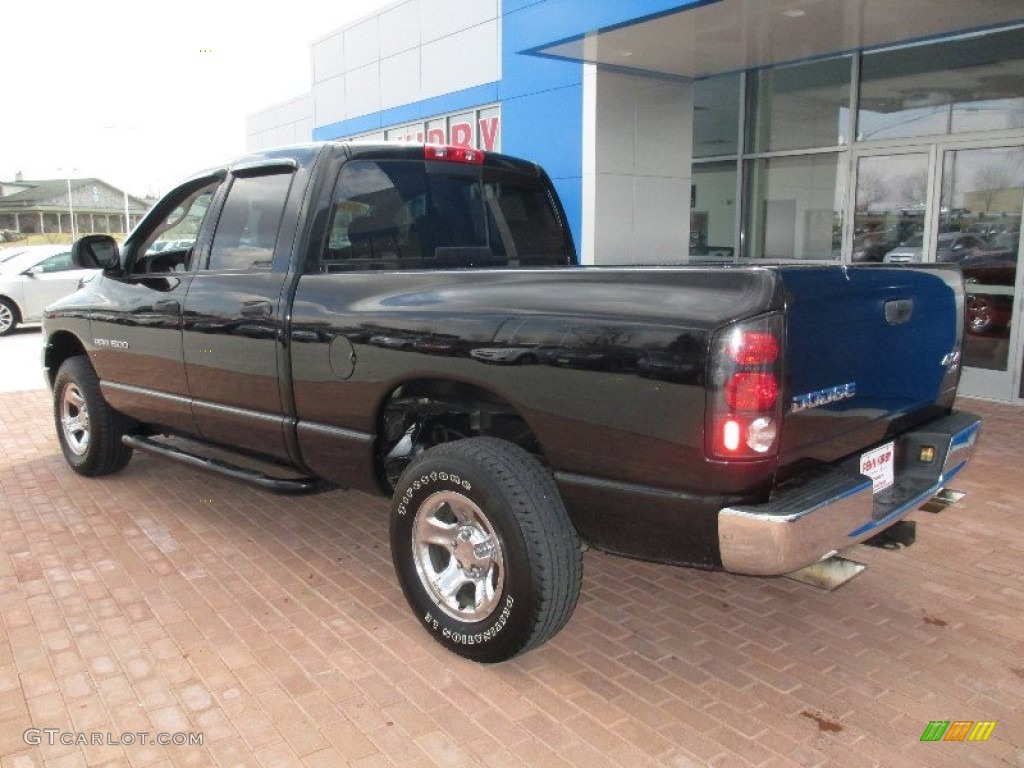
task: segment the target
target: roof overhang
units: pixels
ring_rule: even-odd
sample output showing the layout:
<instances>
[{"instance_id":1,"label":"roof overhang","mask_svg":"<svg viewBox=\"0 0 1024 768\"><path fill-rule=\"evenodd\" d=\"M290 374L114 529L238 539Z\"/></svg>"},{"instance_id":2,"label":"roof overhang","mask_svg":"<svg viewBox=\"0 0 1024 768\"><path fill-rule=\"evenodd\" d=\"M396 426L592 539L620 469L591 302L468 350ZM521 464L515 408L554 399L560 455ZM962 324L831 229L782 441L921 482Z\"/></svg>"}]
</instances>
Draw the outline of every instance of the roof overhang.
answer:
<instances>
[{"instance_id":1,"label":"roof overhang","mask_svg":"<svg viewBox=\"0 0 1024 768\"><path fill-rule=\"evenodd\" d=\"M880 0L711 0L534 47L529 53L661 75L694 78L784 63L998 27L1024 22L1023 0L900 0L896 2Z\"/></svg>"}]
</instances>

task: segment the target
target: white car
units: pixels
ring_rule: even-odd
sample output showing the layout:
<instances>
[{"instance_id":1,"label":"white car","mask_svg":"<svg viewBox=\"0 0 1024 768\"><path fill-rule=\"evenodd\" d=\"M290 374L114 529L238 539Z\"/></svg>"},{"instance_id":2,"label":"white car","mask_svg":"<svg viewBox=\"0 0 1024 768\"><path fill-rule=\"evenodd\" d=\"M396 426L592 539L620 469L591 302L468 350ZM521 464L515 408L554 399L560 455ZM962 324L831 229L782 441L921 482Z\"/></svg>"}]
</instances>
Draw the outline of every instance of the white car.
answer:
<instances>
[{"instance_id":1,"label":"white car","mask_svg":"<svg viewBox=\"0 0 1024 768\"><path fill-rule=\"evenodd\" d=\"M0 261L0 336L10 333L21 323L37 322L41 320L44 309L57 300L77 290L82 279L96 271L77 268L72 262L70 245L58 246L39 246L25 247L18 253Z\"/></svg>"}]
</instances>

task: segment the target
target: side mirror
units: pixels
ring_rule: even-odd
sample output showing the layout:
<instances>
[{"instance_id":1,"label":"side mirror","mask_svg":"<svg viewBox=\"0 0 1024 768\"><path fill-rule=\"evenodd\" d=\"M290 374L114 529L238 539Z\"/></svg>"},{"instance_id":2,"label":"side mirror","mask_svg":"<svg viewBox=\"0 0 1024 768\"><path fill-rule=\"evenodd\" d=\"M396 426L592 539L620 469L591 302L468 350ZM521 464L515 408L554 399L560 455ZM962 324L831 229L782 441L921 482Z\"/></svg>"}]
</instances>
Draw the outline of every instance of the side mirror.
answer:
<instances>
[{"instance_id":1,"label":"side mirror","mask_svg":"<svg viewBox=\"0 0 1024 768\"><path fill-rule=\"evenodd\" d=\"M72 247L72 262L77 267L86 269L116 270L120 265L120 257L118 245L115 239L108 235L87 235L75 241Z\"/></svg>"},{"instance_id":2,"label":"side mirror","mask_svg":"<svg viewBox=\"0 0 1024 768\"><path fill-rule=\"evenodd\" d=\"M44 272L43 264L38 264L21 273L30 277L35 277L35 276Z\"/></svg>"}]
</instances>

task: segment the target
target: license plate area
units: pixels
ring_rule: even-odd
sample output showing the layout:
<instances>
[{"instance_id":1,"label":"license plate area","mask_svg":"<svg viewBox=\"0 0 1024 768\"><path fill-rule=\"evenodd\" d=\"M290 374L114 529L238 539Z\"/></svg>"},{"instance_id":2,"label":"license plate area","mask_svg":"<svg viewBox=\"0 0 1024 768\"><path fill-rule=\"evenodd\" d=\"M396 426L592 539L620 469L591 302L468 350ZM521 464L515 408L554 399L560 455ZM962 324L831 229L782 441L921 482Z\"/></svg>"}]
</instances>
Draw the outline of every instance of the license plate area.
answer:
<instances>
[{"instance_id":1,"label":"license plate area","mask_svg":"<svg viewBox=\"0 0 1024 768\"><path fill-rule=\"evenodd\" d=\"M889 442L862 454L860 460L860 473L871 478L873 486L873 493L877 494L893 486L894 482L895 448L895 442Z\"/></svg>"}]
</instances>

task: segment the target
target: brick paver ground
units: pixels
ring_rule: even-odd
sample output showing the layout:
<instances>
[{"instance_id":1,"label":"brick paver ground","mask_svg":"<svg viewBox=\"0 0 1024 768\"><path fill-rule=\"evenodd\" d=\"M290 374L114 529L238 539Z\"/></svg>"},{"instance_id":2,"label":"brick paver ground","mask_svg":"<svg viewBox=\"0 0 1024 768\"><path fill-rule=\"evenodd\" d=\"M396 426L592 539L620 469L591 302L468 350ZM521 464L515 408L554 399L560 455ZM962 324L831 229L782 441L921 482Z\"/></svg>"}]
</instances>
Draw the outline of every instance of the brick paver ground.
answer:
<instances>
[{"instance_id":1,"label":"brick paver ground","mask_svg":"<svg viewBox=\"0 0 1024 768\"><path fill-rule=\"evenodd\" d=\"M341 490L310 497L280 497L140 454L123 473L99 480L81 479L64 466L54 437L46 391L0 394L0 759L2 766L434 766L867 766L1024 765L1024 455L1024 408L967 402L987 417L980 454L954 485L969 493L959 506L936 516L918 512L918 544L900 553L859 547L851 555L872 567L833 594L781 579L755 579L632 562L588 551L581 604L567 628L547 646L503 666L477 666L441 651L411 617L393 578L387 544L387 501ZM202 732L204 745L51 745L27 746L22 736L27 728L95 733ZM929 720L993 720L998 722L988 743L920 743Z\"/></svg>"}]
</instances>

